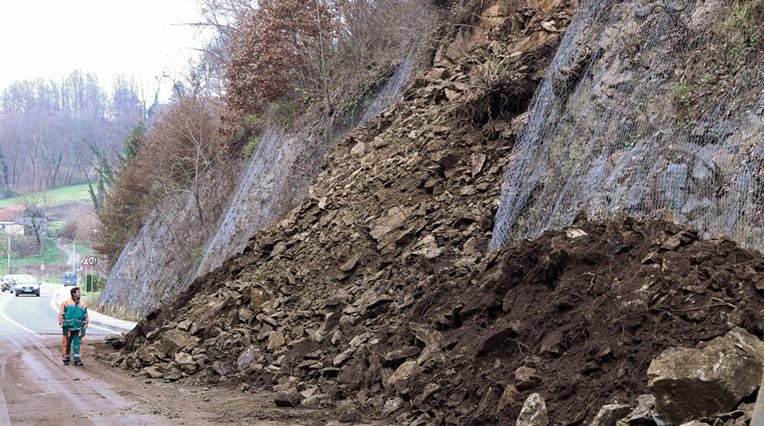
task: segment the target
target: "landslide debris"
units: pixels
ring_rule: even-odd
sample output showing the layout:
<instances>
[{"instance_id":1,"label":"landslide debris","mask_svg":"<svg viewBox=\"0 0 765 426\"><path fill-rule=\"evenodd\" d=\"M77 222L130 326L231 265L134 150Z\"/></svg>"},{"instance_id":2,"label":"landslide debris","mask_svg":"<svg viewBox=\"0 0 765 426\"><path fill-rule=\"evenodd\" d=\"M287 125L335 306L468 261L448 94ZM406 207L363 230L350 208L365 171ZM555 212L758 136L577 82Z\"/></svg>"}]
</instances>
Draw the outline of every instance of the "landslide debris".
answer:
<instances>
[{"instance_id":1,"label":"landslide debris","mask_svg":"<svg viewBox=\"0 0 765 426\"><path fill-rule=\"evenodd\" d=\"M483 256L471 267L462 267L459 258L427 259L424 253L382 268L378 274L355 280L338 266L327 268L300 243L289 246L286 238L272 244L254 244L247 264L232 262L230 270L206 281L171 308L149 317L127 336L128 348L114 362L156 378L242 383L281 390L277 405L338 406L338 418L360 412L368 416L388 416L391 423L408 424L415 419L437 424L508 424L518 417L524 402L533 394L543 395L550 420L556 425L589 422L605 403L619 403L629 408L643 394L649 393L647 372L652 360L670 347L690 348L722 336L737 327L760 343L759 350L761 366L763 260L759 252L738 247L728 239L700 240L695 232L668 221L645 223L626 218L603 224L585 223L565 231L545 233L542 238ZM301 216L296 227L311 237L339 238L314 227L316 215ZM257 266L284 270L283 283L262 286ZM312 279L294 275L297 265L314 266ZM286 245L274 255L277 244Z\"/></svg>"},{"instance_id":2,"label":"landslide debris","mask_svg":"<svg viewBox=\"0 0 765 426\"><path fill-rule=\"evenodd\" d=\"M512 28L525 51L477 49L469 59L451 67L437 67L414 82L404 95L404 101L356 131L332 151L308 199L274 227L255 234L243 253L194 283L172 303L150 314L124 338L122 351L111 356L113 364L153 378L237 386L243 390L261 386L278 391L275 406L330 407L341 421L356 422L364 418L382 418L389 424L510 424L521 418L538 418L543 414L554 424L589 423L605 404L619 406L601 416L634 417L638 423L665 409L678 416L671 399L648 387L648 369L655 357L675 347L693 348L734 331L762 343L763 254L739 247L727 239L701 240L696 232L668 221L639 222L624 216L603 224L580 219L571 229L546 233L536 241L523 241L497 252L487 253L504 170L525 110L571 10L565 8L535 15L529 10ZM486 79L486 62L514 63L500 79ZM738 390L731 412L752 401ZM541 24L554 18L559 27L545 30ZM732 381L741 371L732 367Z\"/></svg>"}]
</instances>

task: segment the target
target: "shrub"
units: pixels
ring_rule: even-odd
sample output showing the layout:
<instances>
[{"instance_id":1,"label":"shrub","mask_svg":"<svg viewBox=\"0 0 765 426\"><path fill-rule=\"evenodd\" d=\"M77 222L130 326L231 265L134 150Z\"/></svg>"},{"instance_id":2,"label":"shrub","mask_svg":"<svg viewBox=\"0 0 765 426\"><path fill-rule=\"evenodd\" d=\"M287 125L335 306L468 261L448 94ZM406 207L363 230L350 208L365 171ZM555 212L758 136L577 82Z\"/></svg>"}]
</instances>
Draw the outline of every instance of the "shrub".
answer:
<instances>
[{"instance_id":1,"label":"shrub","mask_svg":"<svg viewBox=\"0 0 765 426\"><path fill-rule=\"evenodd\" d=\"M202 247L195 247L191 249L190 254L192 263L196 266L197 266L201 263L202 257L204 253L204 248Z\"/></svg>"},{"instance_id":2,"label":"shrub","mask_svg":"<svg viewBox=\"0 0 765 426\"><path fill-rule=\"evenodd\" d=\"M78 223L73 220L68 220L64 225L61 231L61 236L67 239L71 240L75 238L77 234L78 228ZM49 225L49 232L51 228Z\"/></svg>"},{"instance_id":3,"label":"shrub","mask_svg":"<svg viewBox=\"0 0 765 426\"><path fill-rule=\"evenodd\" d=\"M351 88L375 73L378 68L384 69L402 62L413 50L412 46L428 46L428 38L434 31L438 14L438 4L416 0L342 1L262 0L258 9L239 17L237 27L232 36L229 51L230 60L226 68L226 106L224 115L227 121L237 121L242 115L266 112L269 104L295 98L300 110L311 106L301 104L322 104L320 111L332 116L336 105L344 104ZM283 126L290 114L275 114Z\"/></svg>"},{"instance_id":4,"label":"shrub","mask_svg":"<svg viewBox=\"0 0 765 426\"><path fill-rule=\"evenodd\" d=\"M104 280L98 274L90 273L86 274L83 284L85 292L95 292L99 291L103 288Z\"/></svg>"},{"instance_id":5,"label":"shrub","mask_svg":"<svg viewBox=\"0 0 765 426\"><path fill-rule=\"evenodd\" d=\"M265 114L269 121L277 124L283 128L287 128L293 121L300 111L296 104L294 102L286 101L280 101L278 102L274 102L270 104Z\"/></svg>"},{"instance_id":6,"label":"shrub","mask_svg":"<svg viewBox=\"0 0 765 426\"><path fill-rule=\"evenodd\" d=\"M17 197L19 194L10 188L6 188L1 191L0 192L0 199L6 199L10 198Z\"/></svg>"},{"instance_id":7,"label":"shrub","mask_svg":"<svg viewBox=\"0 0 765 426\"><path fill-rule=\"evenodd\" d=\"M98 231L94 235L94 249L111 263L116 259L129 239L139 231L151 211L168 195L190 194L197 199L201 195L193 184L197 178L210 170L217 161L220 150L216 104L211 101L193 98L182 98L162 112L152 128L146 132L135 156L118 171L116 180L103 206L98 213L99 224ZM196 211L197 217L202 220L203 212Z\"/></svg>"},{"instance_id":8,"label":"shrub","mask_svg":"<svg viewBox=\"0 0 765 426\"><path fill-rule=\"evenodd\" d=\"M265 105L289 95L297 88L323 93L327 79L320 75L326 70L324 58L330 40L336 38L336 25L329 5L322 1L286 0L264 0L259 3L259 8L240 18L239 27L232 37L229 63L226 70L227 80L227 104L229 108L240 113L257 113L265 109Z\"/></svg>"},{"instance_id":9,"label":"shrub","mask_svg":"<svg viewBox=\"0 0 765 426\"><path fill-rule=\"evenodd\" d=\"M248 158L251 157L254 151L258 146L260 141L259 138L251 138L244 146L242 150L243 155Z\"/></svg>"}]
</instances>

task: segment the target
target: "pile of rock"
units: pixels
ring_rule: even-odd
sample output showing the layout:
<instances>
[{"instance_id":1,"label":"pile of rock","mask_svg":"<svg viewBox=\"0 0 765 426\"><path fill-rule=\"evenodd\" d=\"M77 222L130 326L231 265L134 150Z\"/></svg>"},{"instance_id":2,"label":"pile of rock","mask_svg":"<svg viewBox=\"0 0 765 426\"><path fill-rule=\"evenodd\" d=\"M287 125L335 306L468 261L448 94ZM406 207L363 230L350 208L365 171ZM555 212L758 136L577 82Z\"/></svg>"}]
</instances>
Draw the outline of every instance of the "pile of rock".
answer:
<instances>
[{"instance_id":1,"label":"pile of rock","mask_svg":"<svg viewBox=\"0 0 765 426\"><path fill-rule=\"evenodd\" d=\"M175 309L144 320L128 337L129 350L117 356L115 363L151 377L176 380L186 377L207 382L227 382L272 386L278 393L277 406L338 407L338 416L351 421L363 414L391 416L399 423L505 423L526 418L547 418L556 423L592 421L603 425L617 417L629 424L668 421L675 423L716 415L736 421L747 420L761 377L751 372L762 372L762 255L724 240L699 240L693 232L669 222L637 223L628 218L622 222L597 225L588 223L486 256L468 274L456 263L437 262L420 255L394 276L392 264L360 282L348 281L339 265L325 276L339 288L312 291L308 283L320 281L297 275L287 261L300 245L276 240L249 253L265 259L259 265L266 266L275 251L285 269L283 282L271 288L258 284L249 265L232 266L226 282L211 280Z\"/></svg>"},{"instance_id":2,"label":"pile of rock","mask_svg":"<svg viewBox=\"0 0 765 426\"><path fill-rule=\"evenodd\" d=\"M560 35L541 22L565 22L559 11L520 20L518 26L498 25L518 32L512 42L533 47L520 55L488 49L474 52L473 61L435 69L405 92L405 102L354 132L330 154L309 199L273 228L257 234L242 254L196 282L171 304L150 314L125 338L123 351L113 355L114 364L154 378L235 384L244 390L262 386L277 390L276 406L335 407L339 419L352 422L371 415L396 424L541 424L553 423L638 424L668 420L675 423L728 411L728 418L742 419L761 380L750 372L762 370L762 255L724 240L701 241L696 233L667 221L640 223L624 217L602 225L583 221L570 228L498 252L486 253L498 202L503 171L524 115L506 106L526 103L546 64L538 50L550 49ZM479 84L483 63L499 59L536 58L512 69L515 90L503 85ZM717 353L720 367L709 369L711 355ZM508 103L508 92L519 97Z\"/></svg>"}]
</instances>

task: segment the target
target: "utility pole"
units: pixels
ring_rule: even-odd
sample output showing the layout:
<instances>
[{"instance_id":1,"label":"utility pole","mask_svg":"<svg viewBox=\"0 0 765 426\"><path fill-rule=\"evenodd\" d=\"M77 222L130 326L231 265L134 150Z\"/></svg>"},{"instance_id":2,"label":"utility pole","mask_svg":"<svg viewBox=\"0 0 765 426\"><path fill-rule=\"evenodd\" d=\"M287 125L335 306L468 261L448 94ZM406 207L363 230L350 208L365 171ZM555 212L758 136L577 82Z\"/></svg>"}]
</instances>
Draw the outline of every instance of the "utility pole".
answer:
<instances>
[{"instance_id":1,"label":"utility pole","mask_svg":"<svg viewBox=\"0 0 765 426\"><path fill-rule=\"evenodd\" d=\"M11 246L11 237L12 236L8 235L8 240L7 263L7 273L9 274L11 273L10 266Z\"/></svg>"},{"instance_id":2,"label":"utility pole","mask_svg":"<svg viewBox=\"0 0 765 426\"><path fill-rule=\"evenodd\" d=\"M41 255L40 274L39 283L42 283L43 279L43 275L45 267L44 250L44 238L41 238Z\"/></svg>"}]
</instances>

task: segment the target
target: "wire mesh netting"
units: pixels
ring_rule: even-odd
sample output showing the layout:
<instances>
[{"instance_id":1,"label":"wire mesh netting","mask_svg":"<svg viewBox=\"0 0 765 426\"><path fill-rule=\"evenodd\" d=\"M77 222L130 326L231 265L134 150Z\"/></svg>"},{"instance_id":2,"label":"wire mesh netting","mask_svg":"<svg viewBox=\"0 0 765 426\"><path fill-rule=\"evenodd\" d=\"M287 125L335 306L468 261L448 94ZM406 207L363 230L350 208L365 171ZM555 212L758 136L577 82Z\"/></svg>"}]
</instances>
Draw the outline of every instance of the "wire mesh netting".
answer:
<instances>
[{"instance_id":1,"label":"wire mesh netting","mask_svg":"<svg viewBox=\"0 0 765 426\"><path fill-rule=\"evenodd\" d=\"M517 239L538 237L544 230L568 227L581 210L591 219L602 220L622 211L638 218L655 218L669 211L675 221L693 226L706 236L724 235L745 246L763 249L763 143L762 2L690 1L642 1L628 2L593 0L582 3L565 34L554 59L529 108L527 122L512 152L503 184L503 194L496 217L491 248L496 249Z\"/></svg>"},{"instance_id":2,"label":"wire mesh netting","mask_svg":"<svg viewBox=\"0 0 765 426\"><path fill-rule=\"evenodd\" d=\"M221 266L225 260L243 250L254 233L275 220L290 207L297 205L308 193L308 187L315 179L325 152L331 148L331 143L320 141L315 135L291 134L272 127L262 135L259 145L231 197L216 232L208 243L195 275L200 276ZM374 117L397 100L412 73L413 60L408 56L383 86L369 106L364 105L363 113L353 117L354 125Z\"/></svg>"}]
</instances>

